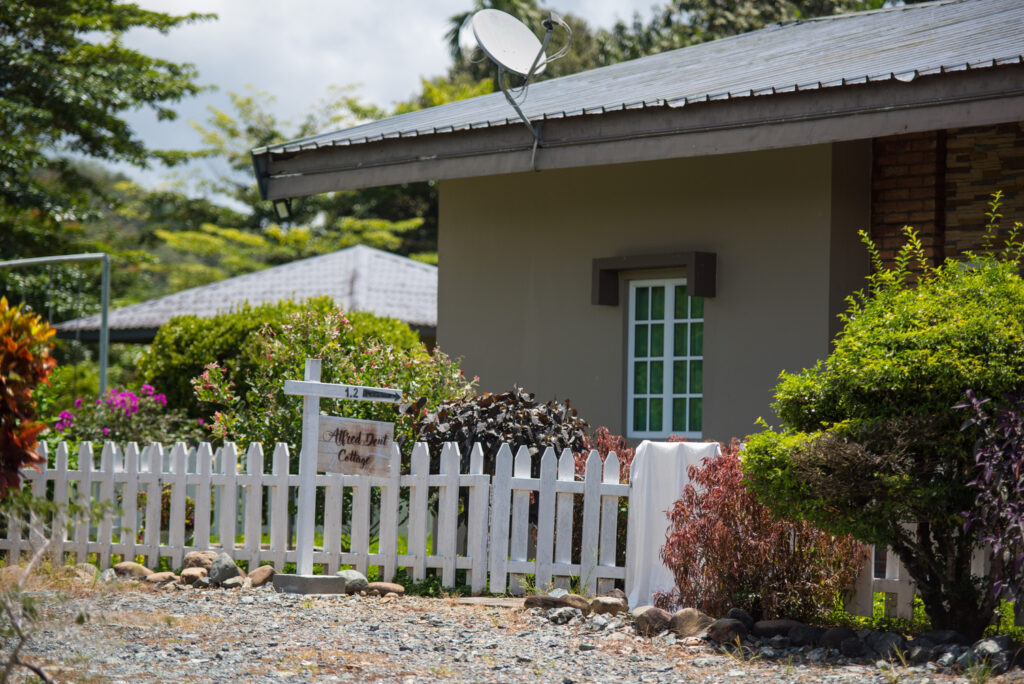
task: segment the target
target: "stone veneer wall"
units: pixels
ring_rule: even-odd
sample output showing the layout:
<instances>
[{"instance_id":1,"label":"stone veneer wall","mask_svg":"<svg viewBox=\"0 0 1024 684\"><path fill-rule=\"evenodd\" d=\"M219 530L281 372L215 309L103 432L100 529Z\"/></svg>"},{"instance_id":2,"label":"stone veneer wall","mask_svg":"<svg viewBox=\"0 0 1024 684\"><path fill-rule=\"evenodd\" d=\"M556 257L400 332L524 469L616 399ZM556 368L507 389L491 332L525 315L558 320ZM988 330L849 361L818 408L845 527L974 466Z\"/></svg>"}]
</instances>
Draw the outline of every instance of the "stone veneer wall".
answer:
<instances>
[{"instance_id":1,"label":"stone veneer wall","mask_svg":"<svg viewBox=\"0 0 1024 684\"><path fill-rule=\"evenodd\" d=\"M1004 196L1002 228L1004 232L1017 220L1024 222L1024 122L909 134L874 139L873 148L871 233L884 258L890 260L903 242L900 232L904 225L914 225L932 261L977 248L985 228L987 204L993 191L1003 190Z\"/></svg>"}]
</instances>

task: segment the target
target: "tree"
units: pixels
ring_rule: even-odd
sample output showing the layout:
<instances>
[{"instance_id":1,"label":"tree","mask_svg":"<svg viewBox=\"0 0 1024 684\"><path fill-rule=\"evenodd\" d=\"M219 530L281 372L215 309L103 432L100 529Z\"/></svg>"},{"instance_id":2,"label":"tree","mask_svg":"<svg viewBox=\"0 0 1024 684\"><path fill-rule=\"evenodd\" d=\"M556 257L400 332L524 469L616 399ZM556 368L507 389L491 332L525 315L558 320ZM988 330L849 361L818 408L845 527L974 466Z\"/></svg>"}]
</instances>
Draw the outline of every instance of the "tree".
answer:
<instances>
[{"instance_id":1,"label":"tree","mask_svg":"<svg viewBox=\"0 0 1024 684\"><path fill-rule=\"evenodd\" d=\"M109 0L82 0L72 3L37 0L11 0L0 6L0 148L0 254L11 258L83 251L89 246L80 224L109 199L82 165L67 158L70 153L91 159L145 166L154 161L172 163L183 160L182 153L150 149L138 138L122 117L127 112L149 107L163 120L176 117L170 105L199 91L193 66L150 57L122 45L121 36L132 28L149 28L165 33L175 27L213 16L197 14L177 16L144 10L133 4ZM67 266L44 274L0 272L0 292L39 291L72 297L84 270ZM45 296L29 300L37 309L46 310Z\"/></svg>"},{"instance_id":2,"label":"tree","mask_svg":"<svg viewBox=\"0 0 1024 684\"><path fill-rule=\"evenodd\" d=\"M992 581L1001 574L1002 554L989 551L993 574L977 578L970 573L972 555L986 534L983 524L965 528L965 511L972 510L978 490L972 485L977 427L961 430L963 412L956 408L969 388L980 396L1005 397L1024 385L1024 283L1018 271L1024 249L1019 222L999 254L966 254L964 261L949 260L936 267L929 265L922 246L911 228L893 267L887 268L865 235L875 265L866 290L851 298L829 360L796 374L782 373L773 407L785 425L785 431L766 430L748 439L743 466L754 491L777 515L807 520L837 534L850 534L863 541L892 548L915 583L934 627L981 636L999 602ZM997 227L992 220L986 244L992 245Z\"/></svg>"},{"instance_id":3,"label":"tree","mask_svg":"<svg viewBox=\"0 0 1024 684\"><path fill-rule=\"evenodd\" d=\"M160 119L173 119L176 113L167 105L199 91L193 67L146 56L121 44L121 36L131 28L146 27L165 33L176 26L211 17L199 14L176 16L149 11L115 0L84 0L74 3L56 3L39 0L10 0L0 11L0 105L0 127L5 132L0 144L0 174L6 180L0 187L0 218L9 229L17 212L27 212L56 222L81 213L90 183L61 155L71 151L90 158L144 166L154 160L173 162L181 160L181 153L148 149L121 117L125 112L146 107L153 109Z\"/></svg>"}]
</instances>

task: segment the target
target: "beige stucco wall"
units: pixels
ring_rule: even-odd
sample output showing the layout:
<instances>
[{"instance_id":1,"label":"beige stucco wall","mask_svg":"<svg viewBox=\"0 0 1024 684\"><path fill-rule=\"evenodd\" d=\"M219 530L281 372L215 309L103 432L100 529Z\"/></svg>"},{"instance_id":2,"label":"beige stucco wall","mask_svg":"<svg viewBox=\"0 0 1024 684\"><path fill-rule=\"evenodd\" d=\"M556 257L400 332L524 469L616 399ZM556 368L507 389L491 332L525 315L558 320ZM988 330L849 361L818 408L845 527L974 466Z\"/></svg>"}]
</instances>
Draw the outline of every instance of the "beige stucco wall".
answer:
<instances>
[{"instance_id":1,"label":"beige stucco wall","mask_svg":"<svg viewBox=\"0 0 1024 684\"><path fill-rule=\"evenodd\" d=\"M624 305L613 307L591 305L591 259L602 257L696 250L718 253L717 297L707 300L705 310L704 437L725 440L750 433L757 416L770 416L771 390L781 369L798 370L827 355L837 288L848 289L850 273L830 278L830 266L850 245L851 220L833 220L833 193L845 194L846 214L862 205L866 227L869 192L859 169L871 159L860 151L823 145L789 150L445 181L440 186L440 245L438 343L445 352L463 359L465 373L479 375L481 389L500 392L517 382L542 398L568 398L594 426L607 425L614 432L625 434ZM839 182L834 167L865 183L863 192Z\"/></svg>"}]
</instances>

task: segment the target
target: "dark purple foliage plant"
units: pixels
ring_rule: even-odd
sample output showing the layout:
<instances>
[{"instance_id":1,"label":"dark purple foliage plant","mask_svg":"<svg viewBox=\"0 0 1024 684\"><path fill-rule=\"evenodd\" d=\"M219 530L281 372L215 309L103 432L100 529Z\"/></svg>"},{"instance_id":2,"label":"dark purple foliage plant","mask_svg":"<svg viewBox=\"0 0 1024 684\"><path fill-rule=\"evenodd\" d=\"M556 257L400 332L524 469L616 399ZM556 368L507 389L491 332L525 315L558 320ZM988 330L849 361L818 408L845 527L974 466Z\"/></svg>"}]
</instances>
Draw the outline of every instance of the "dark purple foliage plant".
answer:
<instances>
[{"instance_id":1,"label":"dark purple foliage plant","mask_svg":"<svg viewBox=\"0 0 1024 684\"><path fill-rule=\"evenodd\" d=\"M1024 582L1024 391L1014 394L1001 404L996 405L968 390L965 401L955 406L961 409L970 409L973 415L964 422L964 429L976 426L980 433L974 457L976 466L973 479L968 485L977 489L973 507L965 513L965 529L977 528L980 541L992 545L993 593L998 595L1008 586L1017 588L1018 600L1024 599L1020 590Z\"/></svg>"}]
</instances>

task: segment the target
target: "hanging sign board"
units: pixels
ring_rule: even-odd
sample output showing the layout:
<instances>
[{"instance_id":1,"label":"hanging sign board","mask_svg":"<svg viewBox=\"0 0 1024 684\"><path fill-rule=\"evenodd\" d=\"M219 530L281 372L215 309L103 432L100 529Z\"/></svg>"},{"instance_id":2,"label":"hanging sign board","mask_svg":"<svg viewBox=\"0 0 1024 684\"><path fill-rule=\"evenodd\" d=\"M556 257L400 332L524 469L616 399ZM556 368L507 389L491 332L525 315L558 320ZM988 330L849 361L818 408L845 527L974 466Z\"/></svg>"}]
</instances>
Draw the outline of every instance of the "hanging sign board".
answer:
<instances>
[{"instance_id":1,"label":"hanging sign board","mask_svg":"<svg viewBox=\"0 0 1024 684\"><path fill-rule=\"evenodd\" d=\"M394 423L328 416L319 416L319 440L317 456L317 471L376 476L388 476L390 472L390 458L391 446L394 439Z\"/></svg>"}]
</instances>

